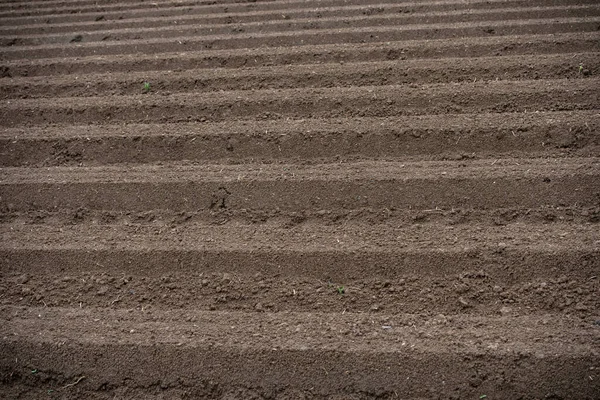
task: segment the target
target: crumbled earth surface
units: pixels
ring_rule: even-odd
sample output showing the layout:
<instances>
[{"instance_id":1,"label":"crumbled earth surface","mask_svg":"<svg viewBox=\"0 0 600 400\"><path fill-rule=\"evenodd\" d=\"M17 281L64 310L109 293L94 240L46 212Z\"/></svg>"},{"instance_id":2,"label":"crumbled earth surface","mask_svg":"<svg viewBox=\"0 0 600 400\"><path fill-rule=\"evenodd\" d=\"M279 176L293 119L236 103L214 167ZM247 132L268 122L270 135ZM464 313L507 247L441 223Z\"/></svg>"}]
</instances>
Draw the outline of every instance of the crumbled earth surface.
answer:
<instances>
[{"instance_id":1,"label":"crumbled earth surface","mask_svg":"<svg viewBox=\"0 0 600 400\"><path fill-rule=\"evenodd\" d=\"M1 0L0 11L0 399L599 399L600 390L600 5L597 0L215 0Z\"/></svg>"}]
</instances>

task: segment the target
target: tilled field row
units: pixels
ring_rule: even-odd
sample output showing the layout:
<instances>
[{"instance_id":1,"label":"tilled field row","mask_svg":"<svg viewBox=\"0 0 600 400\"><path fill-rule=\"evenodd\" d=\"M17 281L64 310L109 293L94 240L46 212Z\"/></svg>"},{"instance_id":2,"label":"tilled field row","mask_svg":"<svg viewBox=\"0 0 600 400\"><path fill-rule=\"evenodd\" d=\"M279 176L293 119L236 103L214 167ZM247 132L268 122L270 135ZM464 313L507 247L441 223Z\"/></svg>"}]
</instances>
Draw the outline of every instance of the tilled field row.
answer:
<instances>
[{"instance_id":1,"label":"tilled field row","mask_svg":"<svg viewBox=\"0 0 600 400\"><path fill-rule=\"evenodd\" d=\"M114 359L127 355L118 366L122 374L139 377L116 389L102 389L135 396L166 392L181 397L227 398L251 395L260 398L272 391L255 386L257 381L269 387L276 386L283 381L293 381L304 390L291 386L276 390L278 396L284 398L326 398L332 393L361 398L432 398L442 391L473 397L501 386L498 394L509 396L513 393L510 385L529 385L531 392L563 392L565 388L592 398L597 387L589 384L598 375L587 366L598 356L590 352L589 343L598 340L593 328L579 325L576 319L567 317L547 318L477 318L461 317L448 320L443 316L426 319L402 316L392 318L382 315L371 317L354 314L287 313L284 320L265 314L249 319L245 313L228 312L174 311L159 313L151 310L125 311L27 308L2 308L2 318L11 320L11 330L2 329L2 334L11 334L0 346L4 355L24 369L16 377L29 380L33 397L51 394L68 396L74 392L69 384L79 380L79 386L101 387L115 384L117 377L100 377L95 372L114 367ZM81 375L79 367L68 356L75 352L83 365L93 365L89 375ZM198 360L215 367L205 372L201 380L196 373ZM502 378L493 378L499 365L506 365L507 371ZM309 361L318 368L299 368L298 358ZM455 369L457 364L467 364L478 370L475 376L471 370ZM534 372L525 373L508 365L517 365ZM156 360L154 368L143 368L149 360ZM245 345L249 336L256 343L252 348ZM532 347L524 346L521 341L536 344ZM433 368L437 371L434 378L428 372ZM574 382L573 373L583 377ZM365 383L377 381L378 387Z\"/></svg>"},{"instance_id":2,"label":"tilled field row","mask_svg":"<svg viewBox=\"0 0 600 400\"><path fill-rule=\"evenodd\" d=\"M600 139L597 133L600 120L596 110L585 111L520 113L468 114L444 114L445 126L440 126L440 116L425 116L394 118L319 119L244 121L213 123L144 124L64 125L49 127L30 127L6 128L0 131L1 166L14 166L96 165L127 163L152 163L168 161L190 161L198 163L269 162L288 162L293 159L298 163L332 162L362 158L402 157L404 161L423 159L438 160L468 160L485 158L492 160L514 157L544 157L591 156L599 154Z\"/></svg>"},{"instance_id":3,"label":"tilled field row","mask_svg":"<svg viewBox=\"0 0 600 400\"><path fill-rule=\"evenodd\" d=\"M415 314L415 318L440 314L450 316L464 314L480 316L560 314L576 316L591 326L589 314L600 306L596 293L600 288L595 273L597 266L593 261L600 251L555 247L550 251L532 246L528 249L508 249L498 246L496 250L473 247L470 251L433 252L399 250L393 253L358 250L352 256L332 251L296 252L265 248L256 252L225 250L219 255L215 251L165 249L149 252L143 248L120 249L91 246L77 249L46 245L43 250L32 248L19 249L9 248L10 243L2 247L0 254L13 261L6 268L0 287L3 292L3 304L37 307L53 307L168 310L183 308L193 310L247 312L249 320L259 313L277 313L311 311L333 313L348 312L370 314L384 313L388 315L407 313ZM345 270L329 269L317 260L325 258L349 264ZM373 263L378 271L376 275L366 276L357 265L361 262ZM540 261L548 264L548 272L542 275L532 272ZM490 265L484 269L479 268L483 259ZM434 266L442 266L443 270L432 270ZM81 233L99 233L97 229ZM506 271L515 267L514 275ZM118 226L108 228L118 232Z\"/></svg>"},{"instance_id":4,"label":"tilled field row","mask_svg":"<svg viewBox=\"0 0 600 400\"><path fill-rule=\"evenodd\" d=\"M21 44L20 39L33 34L53 34L74 32L123 31L139 28L152 28L175 29L190 26L206 25L210 27L229 26L230 29L261 24L282 24L287 21L290 26L306 20L318 25L325 19L341 19L351 17L369 17L376 18L384 16L401 18L405 23L447 21L474 18L496 17L504 12L508 16L512 13L520 12L524 15L530 14L537 18L549 12L564 16L577 16L570 14L587 10L594 11L596 4L578 4L558 6L549 6L545 3L528 2L521 4L514 2L506 2L503 8L492 9L462 8L463 3L456 4L452 10L444 10L445 7L430 7L418 12L407 10L402 5L392 4L382 4L376 8L361 6L329 7L324 8L287 10L285 14L276 11L270 12L229 13L211 15L187 13L180 16L174 16L165 21L165 17L127 18L109 20L104 16L96 17L94 21L73 22L33 24L0 27L0 35L19 35L14 44Z\"/></svg>"},{"instance_id":5,"label":"tilled field row","mask_svg":"<svg viewBox=\"0 0 600 400\"><path fill-rule=\"evenodd\" d=\"M545 35L530 35L495 37L480 37L456 39L416 40L397 42L385 42L358 44L307 45L303 46L225 50L196 51L181 53L166 52L149 55L143 54L127 54L80 57L76 59L49 58L5 61L0 69L1 77L26 77L56 75L154 71L225 68L242 70L249 67L278 66L301 64L332 63L376 62L394 60L416 60L420 59L435 60L450 58L459 58L466 62L471 57L490 57L506 55L530 55L596 52L600 50L600 35L596 32L574 32L572 33L556 33ZM593 64L584 67L593 69Z\"/></svg>"},{"instance_id":6,"label":"tilled field row","mask_svg":"<svg viewBox=\"0 0 600 400\"><path fill-rule=\"evenodd\" d=\"M116 20L133 18L176 17L193 14L198 15L213 15L217 17L223 14L230 14L232 19L240 15L271 13L278 13L280 18L293 17L295 12L312 9L326 11L330 8L348 9L362 7L367 15L383 13L387 10L404 13L421 12L431 10L450 11L459 9L466 10L485 8L490 9L506 7L511 5L525 7L555 5L566 6L574 4L594 4L594 0L555 0L551 2L539 0L526 1L522 0L499 0L485 1L481 0L461 1L454 0L418 1L407 1L391 3L381 0L319 0L313 1L291 0L289 1L279 1L251 2L254 4L204 4L196 2L156 2L125 6L121 5L107 6L102 7L97 4L87 7L69 5L65 7L38 8L37 10L27 7L28 11L16 9L12 10L0 10L0 17L16 26L29 23L62 23L66 22Z\"/></svg>"},{"instance_id":7,"label":"tilled field row","mask_svg":"<svg viewBox=\"0 0 600 400\"><path fill-rule=\"evenodd\" d=\"M2 255L2 267L7 275L32 274L55 276L59 274L104 273L115 275L122 273L139 277L156 277L175 272L183 279L185 273L238 273L245 277L260 274L266 277L285 279L318 279L344 285L371 279L397 281L402 278L417 276L429 279L480 272L491 283L505 285L560 278L564 275L597 288L596 276L600 246L594 226L563 222L551 223L514 223L501 226L485 226L480 224L442 225L426 224L398 227L384 223L380 224L346 223L341 226L311 222L290 226L282 226L278 223L250 224L231 222L222 226L190 223L174 227L138 224L78 224L71 227L47 223L34 225L0 224L5 240L0 248ZM589 305L599 303L589 290L577 297ZM544 271L534 270L539 263L546 265ZM366 263L370 266L368 271L363 268Z\"/></svg>"},{"instance_id":8,"label":"tilled field row","mask_svg":"<svg viewBox=\"0 0 600 400\"><path fill-rule=\"evenodd\" d=\"M268 17L263 21L253 21L242 23L207 24L202 20L190 18L167 22L164 18L158 19L159 24L126 27L118 29L102 29L96 25L91 26L93 32L88 32L87 26L74 27L69 30L53 34L51 27L45 26L32 34L23 31L5 32L0 30L0 34L8 34L7 38L0 36L0 46L25 46L72 42L76 34L77 42L92 42L103 41L107 42L140 39L175 37L179 38L189 35L204 35L265 33L270 32L300 32L308 30L346 28L351 25L353 28L377 26L407 26L414 24L417 29L422 25L475 22L522 19L528 19L592 17L600 15L600 7L589 5L585 6L529 8L510 8L494 10L463 11L420 13L407 15L403 14L379 14L375 16L365 16L362 9L344 16L337 10L331 10L332 17L325 17L319 13L320 17L316 18L312 15L301 16L291 21L287 19L279 21ZM19 39L13 38L16 33ZM436 25L431 27L437 29Z\"/></svg>"},{"instance_id":9,"label":"tilled field row","mask_svg":"<svg viewBox=\"0 0 600 400\"><path fill-rule=\"evenodd\" d=\"M537 207L545 205L567 205L594 206L598 204L598 160L594 158L569 158L552 162L542 160L477 160L466 164L460 161L450 162L415 163L383 162L305 166L291 165L228 165L182 166L170 165L134 167L99 167L89 168L65 167L46 169L7 168L3 170L1 189L4 206L14 211L45 210L86 207L91 209L142 211L157 209L192 211L207 209L225 209L278 210L299 212L309 209L354 209L368 207L379 209L389 208L446 209L456 206L478 208ZM535 191L540 196L531 197L531 191ZM174 197L167 193L178 193Z\"/></svg>"},{"instance_id":10,"label":"tilled field row","mask_svg":"<svg viewBox=\"0 0 600 400\"><path fill-rule=\"evenodd\" d=\"M488 22L486 21L424 25L361 27L357 28L315 29L287 32L273 32L250 34L209 35L198 37L194 35L136 40L85 42L72 38L69 44L48 44L36 46L12 46L3 48L1 55L4 60L17 60L25 58L72 57L97 56L132 53L151 53L172 52L175 44L178 52L209 50L238 49L261 47L277 47L328 44L341 42L348 43L370 43L424 39L428 40L450 38L458 36L469 37L514 35L579 32L595 32L600 24L600 16L559 18L555 22L554 18L542 19L520 19Z\"/></svg>"},{"instance_id":11,"label":"tilled field row","mask_svg":"<svg viewBox=\"0 0 600 400\"><path fill-rule=\"evenodd\" d=\"M217 122L235 119L283 119L355 117L390 117L424 115L439 115L449 113L473 113L596 110L600 98L599 83L595 77L581 80L523 81L516 82L502 81L411 86L397 85L353 87L285 89L246 91L232 91L213 93L178 93L159 96L130 96L82 97L47 99L19 99L3 100L0 126L9 127L24 125L55 123L137 122L150 123L159 122L206 121Z\"/></svg>"},{"instance_id":12,"label":"tilled field row","mask_svg":"<svg viewBox=\"0 0 600 400\"><path fill-rule=\"evenodd\" d=\"M272 223L279 228L288 228L305 223L312 223L336 226L342 229L347 223L368 224L379 224L400 227L406 227L424 224L447 226L466 224L489 226L503 226L516 223L537 224L563 223L582 224L600 222L600 206L577 205L565 206L549 204L525 208L515 207L509 208L475 209L471 207L434 208L430 209L408 208L404 209L363 207L352 209L310 209L299 212L279 209L256 209L208 208L190 211L163 210L127 211L92 209L85 207L44 210L16 210L12 204L3 204L0 223L22 225L45 224L63 228L81 224L97 225L108 224L126 226L132 224L142 227L156 227L160 231L165 228L173 229L181 225L193 224L219 226L229 223L252 224Z\"/></svg>"},{"instance_id":13,"label":"tilled field row","mask_svg":"<svg viewBox=\"0 0 600 400\"><path fill-rule=\"evenodd\" d=\"M151 91L164 93L181 92L239 90L282 89L305 87L354 87L358 86L443 83L484 81L577 78L582 79L600 72L600 53L569 53L553 55L485 57L477 58L448 58L444 59L367 62L343 64L316 64L238 69L196 69L181 71L154 71L131 73L86 74L81 76L63 75L48 77L14 78L10 80L0 80L0 99L33 97L87 97L107 95L124 95L144 92L143 82L151 82ZM586 66L580 71L579 65Z\"/></svg>"},{"instance_id":14,"label":"tilled field row","mask_svg":"<svg viewBox=\"0 0 600 400\"><path fill-rule=\"evenodd\" d=\"M88 210L79 208L70 224L36 220L33 225L12 222L0 225L4 241L0 247L4 304L53 307L96 307L168 310L185 302L188 309L235 310L250 312L298 312L308 309L321 312L398 313L428 314L519 315L560 310L586 319L590 310L597 309L599 240L594 225L577 222L534 222L485 225L477 222L444 225L419 218L411 224L400 228L395 220L380 223L358 222L356 218L335 224L303 220L300 215L287 222L209 224L189 222L184 214L179 222L165 224L155 220L152 212L139 214L149 222L101 223L87 221ZM536 269L541 263L546 267L542 272Z\"/></svg>"}]
</instances>

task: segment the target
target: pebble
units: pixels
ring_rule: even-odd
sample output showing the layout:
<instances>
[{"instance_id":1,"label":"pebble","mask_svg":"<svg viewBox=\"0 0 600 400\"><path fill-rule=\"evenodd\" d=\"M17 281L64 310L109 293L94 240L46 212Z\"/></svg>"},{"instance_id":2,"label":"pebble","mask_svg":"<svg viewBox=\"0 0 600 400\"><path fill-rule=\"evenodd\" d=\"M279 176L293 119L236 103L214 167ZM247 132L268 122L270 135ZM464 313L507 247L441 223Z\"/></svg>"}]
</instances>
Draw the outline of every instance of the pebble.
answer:
<instances>
[{"instance_id":1,"label":"pebble","mask_svg":"<svg viewBox=\"0 0 600 400\"><path fill-rule=\"evenodd\" d=\"M509 307L508 307L505 306L500 308L500 313L505 315L511 313L512 311L513 310Z\"/></svg>"}]
</instances>

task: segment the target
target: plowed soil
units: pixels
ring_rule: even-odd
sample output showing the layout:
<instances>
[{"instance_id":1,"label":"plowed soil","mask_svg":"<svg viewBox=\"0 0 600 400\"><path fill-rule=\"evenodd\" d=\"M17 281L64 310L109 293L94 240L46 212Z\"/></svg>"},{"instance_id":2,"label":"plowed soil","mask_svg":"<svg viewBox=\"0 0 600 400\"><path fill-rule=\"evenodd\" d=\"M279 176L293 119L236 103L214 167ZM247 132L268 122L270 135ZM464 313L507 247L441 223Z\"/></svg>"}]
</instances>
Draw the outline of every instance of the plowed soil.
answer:
<instances>
[{"instance_id":1,"label":"plowed soil","mask_svg":"<svg viewBox=\"0 0 600 400\"><path fill-rule=\"evenodd\" d=\"M2 0L0 8L0 399L600 399L600 4L595 0L279 0L275 1Z\"/></svg>"}]
</instances>

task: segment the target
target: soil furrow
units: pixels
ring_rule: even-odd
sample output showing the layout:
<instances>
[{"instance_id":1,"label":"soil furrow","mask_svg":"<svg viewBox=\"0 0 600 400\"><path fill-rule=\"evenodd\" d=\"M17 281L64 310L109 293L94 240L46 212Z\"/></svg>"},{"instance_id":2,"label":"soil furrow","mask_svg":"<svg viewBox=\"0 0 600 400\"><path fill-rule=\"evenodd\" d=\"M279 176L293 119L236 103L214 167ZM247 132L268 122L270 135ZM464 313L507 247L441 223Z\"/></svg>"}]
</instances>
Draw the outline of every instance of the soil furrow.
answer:
<instances>
[{"instance_id":1,"label":"soil furrow","mask_svg":"<svg viewBox=\"0 0 600 400\"><path fill-rule=\"evenodd\" d=\"M429 159L472 159L485 158L569 156L599 154L600 138L598 134L600 119L597 111L577 111L573 112L559 112L479 114L445 114L443 126L438 116L428 116L397 118L368 118L320 120L249 121L191 124L145 124L42 127L5 129L0 131L0 166L38 166L118 164L125 160L130 163L150 163L164 161L224 162L301 160L305 163L327 160L331 162L358 157L401 157L407 161L414 158Z\"/></svg>"},{"instance_id":2,"label":"soil furrow","mask_svg":"<svg viewBox=\"0 0 600 400\"><path fill-rule=\"evenodd\" d=\"M459 36L466 37L499 36L521 34L542 34L576 32L593 32L597 30L600 18L596 17L562 18L473 22L465 23L398 26L328 29L313 29L306 31L247 34L210 35L199 38L195 36L188 36L160 39L115 41L84 43L77 41L61 45L50 45L5 47L0 55L5 60L17 60L27 58L67 57L98 56L103 55L172 52L175 45L179 52L206 50L239 49L265 47L299 46L340 43L370 43L390 41L406 41L420 39L434 40Z\"/></svg>"},{"instance_id":3,"label":"soil furrow","mask_svg":"<svg viewBox=\"0 0 600 400\"><path fill-rule=\"evenodd\" d=\"M535 315L524 317L495 315L483 316L452 315L431 317L398 311L389 313L350 313L339 315L315 312L297 312L288 314L289 323L282 323L287 315L274 315L259 313L250 317L258 322L256 331L262 339L257 348L299 350L307 345L307 339L315 342L311 344L315 349L380 353L370 342L379 343L382 347L389 346L389 352L409 351L415 353L442 353L462 336L457 326L463 323L472 325L474 337L479 337L481 341L467 341L460 347L464 352L487 353L491 342L499 339L497 332L508 335L503 343L493 349L497 354L512 353L521 347L516 338L528 341L538 340L539 350L555 354L568 353L581 356L592 350L590 345L599 339L599 332L590 324L586 324L567 315ZM203 345L202 337L220 347L232 349L243 349L239 342L245 335L250 335L255 327L246 312L219 312L211 313L189 309L175 310L169 312L116 309L103 311L90 307L76 309L35 307L28 309L17 306L3 306L0 311L2 319L7 323L2 333L18 337L36 327L46 334L37 336L36 342L50 341L53 336L67 335L74 341L86 342L100 335L92 330L105 330L106 337L100 338L100 343L110 344L114 336L129 323L138 329L122 339L122 344L132 344L152 334L157 336L156 341L160 345L179 344L190 348L192 344ZM347 349L341 348L335 337L346 335L353 328L358 328L363 334L359 335L351 334L357 338ZM86 322L76 329L82 331L75 337L75 331L63 331L68 323L80 319ZM560 341L573 335L580 336L563 349L551 348ZM65 326L58 327L58 332L51 328L57 319L66 321ZM404 337L408 343L402 344L397 337ZM423 335L422 329L430 329L429 334ZM386 320L388 328L380 327ZM105 312L101 319L97 318L101 312ZM320 336L322 331L332 333ZM189 329L195 331L194 335L189 334Z\"/></svg>"},{"instance_id":4,"label":"soil furrow","mask_svg":"<svg viewBox=\"0 0 600 400\"><path fill-rule=\"evenodd\" d=\"M391 161L380 159L374 161L342 162L327 164L222 164L199 165L187 162L181 163L131 164L91 167L15 168L8 167L0 170L0 184L7 185L30 183L103 183L182 182L239 182L245 177L246 183L265 181L274 182L325 181L340 180L349 182L363 180L384 181L388 180L429 179L440 179L449 178L458 179L491 177L496 178L503 177L524 178L543 177L550 173L556 177L571 177L575 174L588 175L595 175L600 167L600 158L595 157L585 157L534 159L522 158L518 159L430 161Z\"/></svg>"},{"instance_id":5,"label":"soil furrow","mask_svg":"<svg viewBox=\"0 0 600 400\"><path fill-rule=\"evenodd\" d=\"M227 13L234 16L239 15L274 12L285 14L289 10L293 12L297 10L306 9L348 8L354 6L363 7L370 15L385 12L386 5L381 5L382 0L320 0L314 3L300 0L293 1L261 2L254 4L229 4L197 5L169 7L172 2L165 3L166 7L147 6L143 5L141 9L130 9L112 10L95 6L86 10L74 10L72 6L63 9L35 10L26 11L18 10L0 12L0 18L13 26L35 23L58 23L91 22L100 17L100 21L136 18L171 17L179 17L183 15L216 15ZM526 1L520 0L462 1L452 0L421 2L409 1L393 4L403 6L402 12L422 12L428 10L448 11L461 9L466 10L485 8L490 9L512 6L544 6L548 5L561 6L588 4L595 4L594 0L556 0L552 2L537 0Z\"/></svg>"},{"instance_id":6,"label":"soil furrow","mask_svg":"<svg viewBox=\"0 0 600 400\"><path fill-rule=\"evenodd\" d=\"M136 260L136 250L122 251L115 250L112 255L96 248L84 256L82 251L49 248L45 250L0 250L2 254L18 266L4 273L0 285L3 294L0 304L33 307L84 307L166 310L178 309L183 302L188 309L211 311L246 311L258 313L316 312L331 313L349 312L396 313L417 313L432 316L442 314L485 315L532 315L555 311L584 318L593 310L600 308L600 299L595 295L600 289L600 283L596 277L600 266L592 262L598 253L585 255L574 251L568 252L586 266L583 274L568 276L563 264L557 267L557 273L531 276L531 259L515 261L516 273L507 280L499 266L517 257L518 249L504 254L504 259L481 250L481 258L487 257L486 266L469 263L464 267L457 264L463 258L460 252L452 252L456 259L448 259L442 274L406 271L397 261L394 276L387 280L375 272L367 277L347 276L328 269L302 270L305 276L281 275L281 271L256 272L251 260L245 269L224 262L220 271L205 267L210 257L191 250L169 253L178 262L183 258L180 270L172 271L162 269L153 263L141 265L148 258L142 249L137 251L141 258ZM30 255L35 263L44 255L64 269L59 271L51 266L34 270L25 260L23 253ZM121 260L128 266L116 269L116 255L129 257ZM69 254L81 264L78 271L66 259ZM323 251L320 255L323 263L336 257ZM409 252L397 252L396 258L411 256ZM534 258L539 261L546 259L547 255L539 254ZM554 252L562 260L564 248ZM394 268L393 256L389 255L390 269ZM311 253L305 251L304 256L311 260ZM541 251L532 246L530 251ZM249 259L261 258L254 254ZM195 252L197 263L192 262ZM162 253L154 250L153 255Z\"/></svg>"},{"instance_id":7,"label":"soil furrow","mask_svg":"<svg viewBox=\"0 0 600 400\"><path fill-rule=\"evenodd\" d=\"M585 325L568 316L551 315L535 318L490 317L486 318L440 317L423 319L408 315L396 317L351 313L332 315L309 313L251 317L246 313L207 313L184 310L165 314L148 311L113 311L4 308L2 334L8 338L0 344L4 357L0 368L6 376L7 394L29 385L29 394L50 392L73 397L99 390L111 391L118 387L127 394L159 393L170 397L269 397L281 381L291 382L277 393L288 398L330 398L334 395L391 398L396 395L406 398L436 398L439 393L455 393L475 398L484 393L500 398L512 398L525 391L539 398L548 395L592 399L599 388L595 369L597 332L591 323ZM120 374L111 373L115 365L116 358ZM428 374L431 369L437 370L435 376Z\"/></svg>"},{"instance_id":8,"label":"soil furrow","mask_svg":"<svg viewBox=\"0 0 600 400\"><path fill-rule=\"evenodd\" d=\"M242 23L231 23L207 25L201 20L169 21L169 26L150 27L146 24L140 27L117 29L106 29L91 33L84 30L78 30L68 35L64 33L54 34L48 33L46 28L39 34L24 34L19 32L16 38L14 33L7 37L0 37L0 46L31 46L36 45L69 43L77 33L79 42L88 43L102 41L108 42L138 39L181 37L192 35L206 35L279 32L324 29L347 28L350 24L353 28L364 27L398 25L407 26L413 23L417 25L446 23L462 23L474 21L486 21L490 22L515 19L537 19L571 17L591 17L600 15L600 8L595 6L551 7L527 9L515 9L481 10L467 13L463 11L450 12L423 13L408 15L388 15L364 16L362 11L352 15L340 17L338 12L334 12L335 17L321 17L317 19L313 17L276 21L269 19L265 21ZM160 19L164 25L164 19Z\"/></svg>"},{"instance_id":9,"label":"soil furrow","mask_svg":"<svg viewBox=\"0 0 600 400\"><path fill-rule=\"evenodd\" d=\"M469 113L596 110L600 101L597 78L545 81L508 81L429 85L399 85L340 88L318 88L241 91L126 96L1 100L2 105L0 126L8 127L57 123L141 122L146 123L196 121L220 122L235 119L286 119L357 117L389 117Z\"/></svg>"},{"instance_id":10,"label":"soil furrow","mask_svg":"<svg viewBox=\"0 0 600 400\"><path fill-rule=\"evenodd\" d=\"M84 76L60 75L51 78L45 77L14 78L9 80L0 80L0 99L51 97L90 97L100 95L123 95L146 92L142 82L149 82L151 91L161 93L234 90L283 89L306 87L344 87L359 86L467 82L491 80L520 80L574 78L582 78L599 75L600 71L600 53L565 53L556 55L510 56L447 59L365 62L342 64L317 64L237 69L197 69L182 71L154 71L135 73L85 74Z\"/></svg>"},{"instance_id":11,"label":"soil furrow","mask_svg":"<svg viewBox=\"0 0 600 400\"><path fill-rule=\"evenodd\" d=\"M308 19L313 18L313 22L317 22L325 18L338 17L354 17L364 15L381 16L400 12L408 22L415 20L426 21L432 18L441 18L445 15L451 18L455 18L459 15L467 16L492 15L497 14L504 10L520 11L525 13L544 12L551 10L562 10L566 13L583 9L593 9L595 5L567 5L551 7L544 4L538 7L527 2L528 8L521 7L516 3L506 3L507 8L489 9L470 9L440 11L434 7L430 7L423 12L406 12L405 7L395 4L383 4L376 7L352 6L340 8L294 9L286 10L285 14L278 12L229 13L209 15L201 15L187 14L165 21L164 17L144 18L133 18L110 20L103 18L98 21L92 21L54 24L50 23L0 27L0 35L18 35L20 39L23 35L40 34L46 34L90 32L120 29L171 27L175 24L181 27L188 25L227 24L231 27L249 24L272 22L279 23L284 21L295 22L299 19ZM19 44L18 39L14 44Z\"/></svg>"},{"instance_id":12,"label":"soil furrow","mask_svg":"<svg viewBox=\"0 0 600 400\"><path fill-rule=\"evenodd\" d=\"M470 162L365 162L308 166L290 165L246 165L179 166L175 165L115 167L58 167L50 169L6 168L2 170L1 194L4 209L15 211L48 210L82 207L92 209L122 211L147 211L155 209L166 209L184 211L215 210L281 210L287 212L300 212L307 209L315 210L372 208L377 209L448 209L453 207L500 208L555 206L598 206L599 163L596 158L568 158L553 160L474 160Z\"/></svg>"},{"instance_id":13,"label":"soil furrow","mask_svg":"<svg viewBox=\"0 0 600 400\"><path fill-rule=\"evenodd\" d=\"M188 10L200 10L206 14L225 12L234 14L241 12L253 12L248 10L262 9L262 12L269 11L275 7L280 8L281 4L286 4L285 11L292 10L302 6L311 8L352 7L363 7L376 8L388 6L402 5L406 7L424 5L428 6L445 5L460 5L468 2L448 1L424 1L418 2L407 0L394 3L387 3L383 0L378 1L342 1L311 1L287 0L278 1L278 6L269 1L259 1L245 2L254 4L239 4L244 2L236 0L215 2L187 2L183 0L173 1L157 1L149 3L130 1L110 1L76 0L72 2L67 1L29 2L16 3L9 1L4 1L0 6L0 10L7 12L13 11L18 13L24 10L40 11L67 10L76 11L77 15L84 10L98 10L100 6L116 9L112 11L126 11L130 9L142 8L151 9L186 6ZM497 3L519 4L528 5L525 0L493 0L486 3L480 0L471 0L467 3L473 8L480 7L482 3L491 8ZM574 0L552 0L553 5L566 5L574 2ZM530 3L549 3L539 0L531 0Z\"/></svg>"},{"instance_id":14,"label":"soil furrow","mask_svg":"<svg viewBox=\"0 0 600 400\"><path fill-rule=\"evenodd\" d=\"M366 207L349 210L310 209L299 212L278 209L264 210L242 209L208 209L193 211L157 210L133 212L127 211L95 210L82 207L75 209L63 208L51 211L37 210L15 211L12 206L7 205L0 210L0 222L14 225L49 224L55 226L71 226L75 224L115 224L174 228L192 223L215 225L223 225L229 223L255 224L274 223L287 228L306 223L320 223L340 227L350 222L362 223L387 224L394 226L406 226L428 224L450 225L477 224L488 226L504 226L509 224L522 223L548 224L565 222L583 224L600 222L600 206L557 206L551 205L532 208L509 208L473 209L468 206L462 207L424 209L374 209Z\"/></svg>"},{"instance_id":15,"label":"soil furrow","mask_svg":"<svg viewBox=\"0 0 600 400\"><path fill-rule=\"evenodd\" d=\"M582 312L599 303L592 294L600 268L600 246L596 224L512 224L504 226L462 225L452 226L426 225L397 227L386 224L346 224L343 228L320 224L309 224L293 227L282 227L272 224L228 224L217 226L190 224L176 228L138 225L95 225L84 224L69 226L0 224L4 240L0 247L2 273L13 276L40 274L40 279L47 275L88 273L117 275L122 274L140 277L159 277L165 274L223 273L270 277L282 281L295 278L318 279L339 285L360 285L370 279L387 279L397 282L401 279L439 280L445 277L473 274L496 284L515 285L542 279L562 279L566 276L580 283L588 282L578 301L583 303ZM452 295L465 294L465 299L474 299L476 290L467 285L467 290L454 291ZM500 295L489 295L482 298L500 300ZM207 289L206 294L214 301L215 292ZM196 286L190 275L190 288ZM449 305L455 310L460 302ZM543 272L536 265L545 265Z\"/></svg>"},{"instance_id":16,"label":"soil furrow","mask_svg":"<svg viewBox=\"0 0 600 400\"><path fill-rule=\"evenodd\" d=\"M264 49L214 50L209 51L178 53L166 53L151 55L127 54L97 57L91 56L66 60L59 58L39 59L23 61L5 61L0 68L1 78L76 74L156 71L225 68L229 69L294 64L334 63L397 60L427 59L432 60L451 57L466 60L471 57L484 57L508 55L531 55L596 52L600 50L600 35L594 31L588 33L558 33L550 35L530 35L498 37L425 40L398 42L357 44L313 45Z\"/></svg>"}]
</instances>

